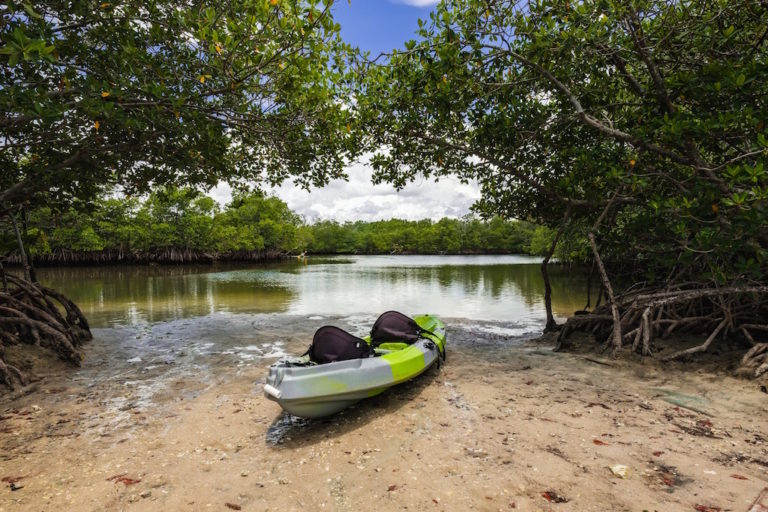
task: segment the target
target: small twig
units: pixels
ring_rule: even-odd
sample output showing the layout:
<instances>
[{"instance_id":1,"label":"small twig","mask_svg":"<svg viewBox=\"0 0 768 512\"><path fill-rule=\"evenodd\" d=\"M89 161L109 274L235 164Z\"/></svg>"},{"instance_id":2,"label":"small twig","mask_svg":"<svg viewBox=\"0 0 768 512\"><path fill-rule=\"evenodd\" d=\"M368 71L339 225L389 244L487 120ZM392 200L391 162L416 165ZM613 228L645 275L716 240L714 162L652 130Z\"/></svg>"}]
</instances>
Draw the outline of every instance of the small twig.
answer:
<instances>
[{"instance_id":1,"label":"small twig","mask_svg":"<svg viewBox=\"0 0 768 512\"><path fill-rule=\"evenodd\" d=\"M613 367L613 364L612 364L608 362L590 357L586 356L588 357L584 357L585 360L596 364L604 366Z\"/></svg>"}]
</instances>

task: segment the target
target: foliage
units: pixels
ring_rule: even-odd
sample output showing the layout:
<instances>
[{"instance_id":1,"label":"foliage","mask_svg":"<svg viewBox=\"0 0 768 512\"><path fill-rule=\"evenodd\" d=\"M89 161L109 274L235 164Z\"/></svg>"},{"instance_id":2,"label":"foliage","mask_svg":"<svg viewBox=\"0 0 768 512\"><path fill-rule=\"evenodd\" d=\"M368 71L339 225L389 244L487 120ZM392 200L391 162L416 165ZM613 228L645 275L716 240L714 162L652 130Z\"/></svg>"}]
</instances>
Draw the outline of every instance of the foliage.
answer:
<instances>
[{"instance_id":1,"label":"foliage","mask_svg":"<svg viewBox=\"0 0 768 512\"><path fill-rule=\"evenodd\" d=\"M301 220L280 199L257 192L237 194L222 211L214 200L191 189L168 188L151 193L145 200L106 198L96 200L90 213L73 207L61 212L45 206L31 212L26 246L33 256L45 256L54 254L58 251L91 251L114 250L130 253L152 252L170 248L205 253L224 253L240 251L270 251L287 252L298 250L296 232ZM10 237L0 242L0 246L9 252L15 248L15 241Z\"/></svg>"},{"instance_id":2,"label":"foliage","mask_svg":"<svg viewBox=\"0 0 768 512\"><path fill-rule=\"evenodd\" d=\"M74 206L62 211L49 207L42 207L30 213L25 244L30 254L40 260L57 261L55 254L68 252L110 251L127 254L157 253L167 249L207 254L223 258L245 251L284 253L363 254L406 253L526 253L535 227L527 223L493 219L487 223L475 218L410 221L395 219L385 221L344 223L329 220L306 225L281 199L256 192L235 194L231 202L222 208L211 198L191 189L168 188L155 191L143 200L135 198L102 198L95 201L89 211ZM0 251L9 252L15 250L15 239L9 236L0 240Z\"/></svg>"},{"instance_id":3,"label":"foliage","mask_svg":"<svg viewBox=\"0 0 768 512\"><path fill-rule=\"evenodd\" d=\"M422 253L431 254L446 253L450 254L465 253L527 253L530 239L535 227L525 222L505 221L497 217L488 222L469 216L461 219L443 218L436 222L428 220L412 221L397 219L369 222L358 221L341 224L334 221L322 221L305 228L313 239L308 248L309 252L326 254L337 253L377 254L386 253Z\"/></svg>"},{"instance_id":4,"label":"foliage","mask_svg":"<svg viewBox=\"0 0 768 512\"><path fill-rule=\"evenodd\" d=\"M484 213L532 220L555 228L567 218L566 240L570 234L576 257L591 257L583 235L595 231L606 259L634 264L647 279L675 277L681 280L717 283L764 279L768 252L768 177L766 169L768 126L767 5L749 0L686 2L647 0L592 2L443 0L421 27L418 41L411 41L384 62L365 65L357 106L368 145L375 152L376 179L402 186L419 175L452 175L481 181L484 196L479 207Z\"/></svg>"},{"instance_id":5,"label":"foliage","mask_svg":"<svg viewBox=\"0 0 768 512\"><path fill-rule=\"evenodd\" d=\"M342 174L343 159L356 150L349 132L349 114L343 107L348 46L341 41L330 13L330 3L313 0L236 0L219 4L157 0L124 0L113 2L31 0L23 2L11 1L0 8L0 165L0 201L9 208L35 197L47 204L54 200L89 200L105 186L117 184L129 193L146 192L153 187L191 185L212 186L222 179L278 182L291 177L302 184L321 184Z\"/></svg>"}]
</instances>

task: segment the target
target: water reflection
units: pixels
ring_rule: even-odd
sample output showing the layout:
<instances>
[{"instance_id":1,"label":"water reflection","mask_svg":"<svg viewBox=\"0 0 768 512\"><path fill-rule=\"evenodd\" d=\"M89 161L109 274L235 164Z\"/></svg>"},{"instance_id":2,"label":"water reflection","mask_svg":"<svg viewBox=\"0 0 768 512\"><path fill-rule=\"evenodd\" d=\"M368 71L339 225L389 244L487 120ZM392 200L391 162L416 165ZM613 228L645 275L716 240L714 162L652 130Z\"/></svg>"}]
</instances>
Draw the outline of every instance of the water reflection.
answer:
<instances>
[{"instance_id":1,"label":"water reflection","mask_svg":"<svg viewBox=\"0 0 768 512\"><path fill-rule=\"evenodd\" d=\"M126 324L152 323L192 316L199 316L219 312L248 312L259 313L286 312L292 299L293 292L285 287L276 285L265 275L264 279L241 280L227 277L228 272L221 272L219 267L203 266L126 267L76 268L59 268L43 269L38 272L41 281L63 291L79 305L94 326Z\"/></svg>"},{"instance_id":2,"label":"water reflection","mask_svg":"<svg viewBox=\"0 0 768 512\"><path fill-rule=\"evenodd\" d=\"M338 258L310 258L306 264L292 260L265 266L248 265L63 268L40 269L41 281L65 292L78 303L95 326L149 323L221 312L242 313L283 313L305 315L325 315L376 314L388 309L397 309L411 313L428 312L448 317L538 323L543 319L543 285L537 259L520 256L357 256ZM553 306L556 315L564 317L585 305L585 278L583 273L556 268L552 270Z\"/></svg>"}]
</instances>

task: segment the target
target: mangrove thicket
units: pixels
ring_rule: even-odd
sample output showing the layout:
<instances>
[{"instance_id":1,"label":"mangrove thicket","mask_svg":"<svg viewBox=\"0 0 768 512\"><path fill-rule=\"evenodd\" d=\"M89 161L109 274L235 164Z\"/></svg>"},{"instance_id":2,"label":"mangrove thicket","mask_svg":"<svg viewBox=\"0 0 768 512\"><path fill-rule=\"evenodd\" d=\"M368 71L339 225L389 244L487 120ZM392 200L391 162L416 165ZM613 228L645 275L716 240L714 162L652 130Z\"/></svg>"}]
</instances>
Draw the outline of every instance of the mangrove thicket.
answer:
<instances>
[{"instance_id":1,"label":"mangrove thicket","mask_svg":"<svg viewBox=\"0 0 768 512\"><path fill-rule=\"evenodd\" d=\"M417 38L398 50L363 63L357 107L376 171L375 178L402 187L418 176L453 176L480 181L483 192L479 207L487 213L541 223L557 232L551 250L564 238L588 240L588 259L602 283L600 305L570 319L560 331L559 349L566 347L569 333L578 330L594 334L597 341L615 355L625 350L677 360L708 349L723 338L734 340L744 348L743 364L757 375L768 371L768 344L763 343L768 326L768 165L768 4L752 0L702 1L697 2L649 0L577 2L566 0L443 0L421 25ZM701 339L697 345L659 355L653 341L675 333L688 333ZM617 289L616 276L628 280L631 286ZM557 328L548 307L548 328Z\"/></svg>"},{"instance_id":2,"label":"mangrove thicket","mask_svg":"<svg viewBox=\"0 0 768 512\"><path fill-rule=\"evenodd\" d=\"M210 197L191 188L156 190L145 197L101 197L85 205L77 204L64 209L45 206L26 212L20 228L22 241L29 264L44 265L183 263L222 261L263 261L301 253L320 254L417 254L541 253L547 249L551 234L548 230L523 222L503 220L499 217L485 221L470 215L460 219L443 218L437 221L426 220L414 221L396 219L368 222L361 221L341 223L331 220L307 223L278 198L258 192L236 192L230 202L222 207ZM0 254L5 254L8 262L22 266L22 256L12 229L6 229L4 236L0 233Z\"/></svg>"}]
</instances>

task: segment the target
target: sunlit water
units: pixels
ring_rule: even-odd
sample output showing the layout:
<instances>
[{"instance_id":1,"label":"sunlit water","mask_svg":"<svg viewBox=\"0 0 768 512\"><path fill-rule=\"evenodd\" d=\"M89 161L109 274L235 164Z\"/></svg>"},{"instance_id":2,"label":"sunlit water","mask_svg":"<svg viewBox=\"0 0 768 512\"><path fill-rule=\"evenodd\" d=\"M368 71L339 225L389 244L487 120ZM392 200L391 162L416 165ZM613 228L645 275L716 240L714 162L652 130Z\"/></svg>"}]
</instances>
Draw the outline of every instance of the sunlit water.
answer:
<instances>
[{"instance_id":1,"label":"sunlit water","mask_svg":"<svg viewBox=\"0 0 768 512\"><path fill-rule=\"evenodd\" d=\"M64 292L78 303L95 327L141 325L219 313L277 313L290 315L327 316L370 315L393 309L409 313L432 313L443 317L539 325L544 319L543 296L544 292L538 258L512 255L496 256L350 256L327 258L311 257L305 262L291 259L279 264L241 267L223 266L179 266L72 268L46 269L39 272L42 281ZM567 316L585 304L585 279L581 272L553 269L553 305L556 316Z\"/></svg>"},{"instance_id":2,"label":"sunlit water","mask_svg":"<svg viewBox=\"0 0 768 512\"><path fill-rule=\"evenodd\" d=\"M367 333L378 314L392 309L411 314L430 313L441 316L447 323L449 352L483 362L506 357L516 344L541 332L544 324L543 285L537 257L507 256L392 256L310 257L307 262L294 259L268 265L74 267L38 269L40 281L65 293L79 305L90 321L95 339L84 348L85 358L82 368L63 377L87 386L93 396L121 414L128 401L136 407L179 397L183 389L205 387L241 368L265 367L284 355L305 352L317 327L331 323L361 336ZM585 272L552 268L553 310L560 319L585 306L586 296ZM171 381L186 381L185 388L171 387Z\"/></svg>"}]
</instances>

